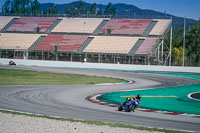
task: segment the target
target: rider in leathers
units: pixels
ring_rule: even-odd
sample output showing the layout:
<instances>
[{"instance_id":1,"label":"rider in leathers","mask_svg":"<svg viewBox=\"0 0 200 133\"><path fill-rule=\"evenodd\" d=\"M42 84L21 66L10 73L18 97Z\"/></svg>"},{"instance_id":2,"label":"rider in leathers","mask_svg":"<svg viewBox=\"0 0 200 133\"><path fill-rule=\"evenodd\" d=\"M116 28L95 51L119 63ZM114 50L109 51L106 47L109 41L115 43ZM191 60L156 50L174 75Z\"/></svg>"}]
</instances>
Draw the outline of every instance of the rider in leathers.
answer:
<instances>
[{"instance_id":1,"label":"rider in leathers","mask_svg":"<svg viewBox=\"0 0 200 133\"><path fill-rule=\"evenodd\" d=\"M123 107L124 106L126 102L130 101L134 101L136 98L139 103L140 105L141 101L140 98L141 100L141 95L139 94L135 97L129 97L125 99L127 100L123 103ZM135 107L136 109L135 105L132 111L135 112Z\"/></svg>"}]
</instances>

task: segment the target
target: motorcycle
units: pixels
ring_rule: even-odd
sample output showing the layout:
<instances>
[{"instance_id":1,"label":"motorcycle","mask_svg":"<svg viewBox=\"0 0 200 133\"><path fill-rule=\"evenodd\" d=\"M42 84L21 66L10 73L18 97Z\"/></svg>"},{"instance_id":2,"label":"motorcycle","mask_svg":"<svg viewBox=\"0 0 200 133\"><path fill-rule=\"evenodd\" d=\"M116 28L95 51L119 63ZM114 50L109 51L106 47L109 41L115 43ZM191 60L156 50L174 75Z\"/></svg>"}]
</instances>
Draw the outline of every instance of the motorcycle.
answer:
<instances>
[{"instance_id":1,"label":"motorcycle","mask_svg":"<svg viewBox=\"0 0 200 133\"><path fill-rule=\"evenodd\" d=\"M123 111L123 110L127 112L129 112L133 110L138 106L139 106L139 101L136 99L132 99L130 100L120 104L119 108L118 106L118 111Z\"/></svg>"}]
</instances>

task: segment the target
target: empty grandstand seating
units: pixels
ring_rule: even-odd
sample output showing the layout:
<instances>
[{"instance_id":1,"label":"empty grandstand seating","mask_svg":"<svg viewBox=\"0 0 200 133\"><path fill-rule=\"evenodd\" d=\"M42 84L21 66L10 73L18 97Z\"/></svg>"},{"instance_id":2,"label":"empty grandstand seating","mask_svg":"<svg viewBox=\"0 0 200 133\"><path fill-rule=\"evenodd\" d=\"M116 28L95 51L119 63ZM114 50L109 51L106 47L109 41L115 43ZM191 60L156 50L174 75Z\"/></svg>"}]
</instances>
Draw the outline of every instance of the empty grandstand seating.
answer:
<instances>
[{"instance_id":1,"label":"empty grandstand seating","mask_svg":"<svg viewBox=\"0 0 200 133\"><path fill-rule=\"evenodd\" d=\"M124 54L128 54L128 53L132 48L137 41L138 39L138 37L126 37L110 36L93 36L94 38L85 49L83 52L101 53L111 53Z\"/></svg>"},{"instance_id":2,"label":"empty grandstand seating","mask_svg":"<svg viewBox=\"0 0 200 133\"><path fill-rule=\"evenodd\" d=\"M100 32L100 34L107 34L107 30L111 30L111 33L109 34L131 34L131 35L133 34L142 35L148 26L152 21L151 19L111 19L102 29Z\"/></svg>"},{"instance_id":3,"label":"empty grandstand seating","mask_svg":"<svg viewBox=\"0 0 200 133\"><path fill-rule=\"evenodd\" d=\"M135 53L137 55L148 55L153 49L157 43L159 39L160 38L153 38L147 37L149 38L145 38L145 40L143 42L140 46Z\"/></svg>"},{"instance_id":4,"label":"empty grandstand seating","mask_svg":"<svg viewBox=\"0 0 200 133\"><path fill-rule=\"evenodd\" d=\"M57 19L58 18L50 17L22 17L18 19L5 31L23 32L36 32L37 28L39 28L39 32L45 32Z\"/></svg>"},{"instance_id":5,"label":"empty grandstand seating","mask_svg":"<svg viewBox=\"0 0 200 133\"><path fill-rule=\"evenodd\" d=\"M41 51L50 51L54 50L55 47L59 48L57 50L57 51L74 52L76 52L85 41L87 40L88 36L86 35L60 35L50 34L42 40L36 47L34 50Z\"/></svg>"},{"instance_id":6,"label":"empty grandstand seating","mask_svg":"<svg viewBox=\"0 0 200 133\"><path fill-rule=\"evenodd\" d=\"M0 30L2 30L13 18L14 17L1 16L0 17Z\"/></svg>"},{"instance_id":7,"label":"empty grandstand seating","mask_svg":"<svg viewBox=\"0 0 200 133\"><path fill-rule=\"evenodd\" d=\"M20 51L29 51L37 53L43 53L46 60L46 54L51 55L53 60L54 54L50 54L55 51L64 53L62 55L62 59L68 58L74 54L67 54L70 53L76 53L73 55L82 55L77 57L83 58L84 54L88 53L88 58L91 58L91 61L97 61L96 54L106 54L106 58L114 58L116 54L119 57L134 56L146 56L151 54L157 48L158 44L168 30L171 24L171 20L161 19L131 19L97 18L67 18L45 17L0 17L0 51L9 51L13 50ZM136 59L129 58L129 61L133 61ZM38 33L37 35L37 30L45 34ZM112 59L111 60L105 62L112 62ZM61 57L61 54L56 55ZM38 54L39 59L40 55ZM140 60L141 58L137 58ZM122 60L124 59L120 58Z\"/></svg>"},{"instance_id":8,"label":"empty grandstand seating","mask_svg":"<svg viewBox=\"0 0 200 133\"><path fill-rule=\"evenodd\" d=\"M41 35L35 34L23 34L7 33L1 33L0 40L0 49L14 49L27 50L40 36Z\"/></svg>"},{"instance_id":9,"label":"empty grandstand seating","mask_svg":"<svg viewBox=\"0 0 200 133\"><path fill-rule=\"evenodd\" d=\"M53 32L57 32L74 33L93 33L95 30L101 23L104 19L102 18L60 18L58 19L62 19L60 23L51 31Z\"/></svg>"},{"instance_id":10,"label":"empty grandstand seating","mask_svg":"<svg viewBox=\"0 0 200 133\"><path fill-rule=\"evenodd\" d=\"M156 25L155 25L149 34L150 35L161 35L159 36L164 35L165 31L166 32L170 25L172 21L168 19L153 19L153 21L157 21Z\"/></svg>"}]
</instances>

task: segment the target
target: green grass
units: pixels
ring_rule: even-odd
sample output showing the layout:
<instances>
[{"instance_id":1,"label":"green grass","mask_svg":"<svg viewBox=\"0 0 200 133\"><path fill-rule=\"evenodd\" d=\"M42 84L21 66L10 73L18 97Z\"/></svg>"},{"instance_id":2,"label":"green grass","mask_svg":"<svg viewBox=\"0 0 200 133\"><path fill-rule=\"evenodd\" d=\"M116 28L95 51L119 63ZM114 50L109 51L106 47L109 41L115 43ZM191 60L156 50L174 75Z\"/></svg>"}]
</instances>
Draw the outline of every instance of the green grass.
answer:
<instances>
[{"instance_id":1,"label":"green grass","mask_svg":"<svg viewBox=\"0 0 200 133\"><path fill-rule=\"evenodd\" d=\"M156 128L152 128L137 126L130 125L118 123L112 123L96 121L82 120L69 119L65 118L61 118L49 116L44 115L30 114L18 112L7 111L5 110L0 110L0 112L8 114L19 115L27 116L29 117L44 118L48 119L64 121L75 122L79 122L87 124L95 125L100 126L104 126L102 125L113 127L128 128L133 129L149 131L157 131L165 133L190 133L188 132L175 130L161 129Z\"/></svg>"},{"instance_id":2,"label":"green grass","mask_svg":"<svg viewBox=\"0 0 200 133\"><path fill-rule=\"evenodd\" d=\"M16 70L4 69L0 69L0 85L55 85L74 84L90 84L109 83L116 83L123 82L123 80L119 79L108 78L104 77L91 76L81 75L71 74L67 74L48 72L40 72L24 70Z\"/></svg>"}]
</instances>

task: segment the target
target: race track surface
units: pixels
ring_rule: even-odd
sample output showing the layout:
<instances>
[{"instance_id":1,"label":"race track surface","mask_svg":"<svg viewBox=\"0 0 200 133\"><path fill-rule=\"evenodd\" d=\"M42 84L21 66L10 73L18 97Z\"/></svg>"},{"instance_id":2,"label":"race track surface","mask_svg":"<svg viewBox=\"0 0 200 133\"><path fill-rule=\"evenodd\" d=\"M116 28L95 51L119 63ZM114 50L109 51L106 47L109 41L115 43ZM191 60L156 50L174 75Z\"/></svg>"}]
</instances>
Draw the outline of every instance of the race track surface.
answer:
<instances>
[{"instance_id":1,"label":"race track surface","mask_svg":"<svg viewBox=\"0 0 200 133\"><path fill-rule=\"evenodd\" d=\"M133 125L162 128L182 130L193 131L200 131L200 118L195 118L190 116L180 115L169 115L161 113L149 112L143 112L138 110L133 113L121 112L117 111L117 108L96 104L86 100L86 96L87 97L94 94L124 90L145 89L163 87L183 85L187 85L196 83L200 83L200 81L195 79L162 75L147 73L114 71L102 70L71 69L67 68L52 68L36 67L14 66L10 66L0 65L0 68L13 69L31 70L64 73L84 74L91 75L119 78L127 80L131 80L136 81L132 84L114 85L103 85L99 86L95 85L43 85L21 86L0 86L0 108L3 109L13 110L32 113L69 118L87 120L91 120L107 122L123 123Z\"/></svg>"}]
</instances>

